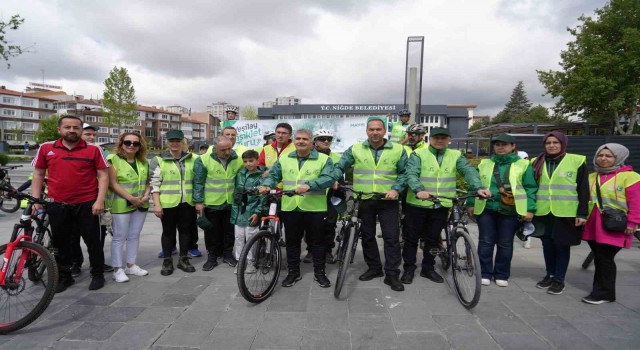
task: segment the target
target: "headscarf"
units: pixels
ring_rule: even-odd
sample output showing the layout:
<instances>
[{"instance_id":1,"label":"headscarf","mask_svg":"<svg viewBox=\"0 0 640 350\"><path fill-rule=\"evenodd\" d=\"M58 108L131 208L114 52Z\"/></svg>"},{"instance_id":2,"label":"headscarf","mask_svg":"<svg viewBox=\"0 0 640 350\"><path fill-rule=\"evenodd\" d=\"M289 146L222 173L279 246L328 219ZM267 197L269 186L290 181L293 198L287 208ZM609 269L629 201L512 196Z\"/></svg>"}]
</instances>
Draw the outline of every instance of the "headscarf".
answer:
<instances>
[{"instance_id":1,"label":"headscarf","mask_svg":"<svg viewBox=\"0 0 640 350\"><path fill-rule=\"evenodd\" d=\"M557 160L562 159L566 153L568 142L567 136L562 133L558 131L551 131L545 135L542 141L544 148L544 144L548 138L548 137L552 136L558 139L561 144L561 149L559 153L555 155L550 155L546 153L546 149L537 156L533 164L534 175L537 181L540 178L544 164L545 164L546 160Z\"/></svg>"},{"instance_id":2,"label":"headscarf","mask_svg":"<svg viewBox=\"0 0 640 350\"><path fill-rule=\"evenodd\" d=\"M620 144L614 143L608 143L603 145L598 148L593 159L594 168L597 173L604 174L612 172L617 170L624 165L624 161L628 158L629 154L629 150L624 146ZM615 157L615 161L613 165L605 168L601 167L597 164L597 156L603 149L607 149L611 151Z\"/></svg>"}]
</instances>

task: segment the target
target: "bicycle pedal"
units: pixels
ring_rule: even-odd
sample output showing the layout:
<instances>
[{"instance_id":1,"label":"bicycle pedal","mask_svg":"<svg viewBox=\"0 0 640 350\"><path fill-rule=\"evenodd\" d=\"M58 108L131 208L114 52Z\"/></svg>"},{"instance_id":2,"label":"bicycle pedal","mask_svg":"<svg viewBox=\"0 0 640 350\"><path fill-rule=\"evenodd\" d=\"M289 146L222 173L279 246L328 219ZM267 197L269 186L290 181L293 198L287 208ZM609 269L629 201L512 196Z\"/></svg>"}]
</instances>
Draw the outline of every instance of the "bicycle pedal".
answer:
<instances>
[{"instance_id":1,"label":"bicycle pedal","mask_svg":"<svg viewBox=\"0 0 640 350\"><path fill-rule=\"evenodd\" d=\"M442 250L438 248L432 248L429 250L429 254L431 254L433 256L437 256L441 254Z\"/></svg>"}]
</instances>

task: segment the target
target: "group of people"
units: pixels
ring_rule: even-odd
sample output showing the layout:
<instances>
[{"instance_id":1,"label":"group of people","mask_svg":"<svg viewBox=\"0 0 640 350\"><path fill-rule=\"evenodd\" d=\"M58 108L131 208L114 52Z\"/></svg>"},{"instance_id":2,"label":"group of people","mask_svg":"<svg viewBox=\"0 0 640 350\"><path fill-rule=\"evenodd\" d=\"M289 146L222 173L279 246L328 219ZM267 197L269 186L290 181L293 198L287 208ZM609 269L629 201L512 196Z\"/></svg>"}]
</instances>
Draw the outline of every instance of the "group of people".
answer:
<instances>
[{"instance_id":1,"label":"group of people","mask_svg":"<svg viewBox=\"0 0 640 350\"><path fill-rule=\"evenodd\" d=\"M393 291L401 291L414 280L419 242L424 241L420 275L438 284L444 281L435 269L432 251L440 246L439 238L453 203L445 199L430 201L433 196L454 196L458 173L463 177L468 189L480 196L469 201L470 215L478 221L482 285L508 286L515 233L527 221L536 227L532 236L541 238L547 274L537 285L552 294L562 294L572 246L586 239L594 252L596 269L593 292L582 300L593 304L615 300L615 254L622 248L628 248L640 217L640 176L624 163L629 151L619 144L603 144L594 157L595 174L588 175L585 156L566 153L568 138L560 132L551 132L543 138L543 152L530 161L518 156L515 138L505 134L492 139L493 155L474 168L460 151L447 148L452 138L447 128L432 128L425 141L426 129L418 124L408 124L408 111L402 110L399 121L386 126L382 118L372 117L366 123L367 140L354 144L340 155L331 151L332 131L293 129L288 123L279 123L261 148L255 151L236 143L237 131L226 126L208 149L202 149L199 155L187 152L185 137L180 129L166 132L167 151L147 160L145 139L136 133L122 133L112 153L105 157L101 148L82 140L82 120L68 115L59 120L60 139L42 145L34 159L33 194L39 196L44 175L48 171L49 199L66 204L49 210L60 272L59 293L72 284L72 241L83 238L88 247L92 279L89 289L100 289L104 284L103 272L112 266L115 282L126 282L129 275L143 276L149 273L136 265L139 238L152 198L153 213L162 220L162 276L174 273L172 253L179 245L178 268L188 273L196 270L189 260L197 254L197 226L203 228L207 256L201 270L210 271L221 261L235 267L244 244L257 232L260 221L269 208L264 195L273 189L292 190L299 195L282 197L280 217L284 225L288 273L281 286L291 287L302 278L300 266L303 238L314 269L314 279L322 288L331 286L324 268L332 260L337 214L329 199L340 194L339 184L348 170L353 172L353 190L382 195L364 197L360 207L362 247L368 269L358 277L364 282L381 276ZM602 206L612 206L626 213L627 227L624 232L610 232L601 227ZM106 205L113 218L113 236L111 244L111 266L104 265L104 235L98 220ZM384 249L384 265L376 241L376 222L380 223ZM404 246L399 245L399 205L402 205ZM257 187L259 194L246 191ZM602 200L596 201L596 188Z\"/></svg>"}]
</instances>

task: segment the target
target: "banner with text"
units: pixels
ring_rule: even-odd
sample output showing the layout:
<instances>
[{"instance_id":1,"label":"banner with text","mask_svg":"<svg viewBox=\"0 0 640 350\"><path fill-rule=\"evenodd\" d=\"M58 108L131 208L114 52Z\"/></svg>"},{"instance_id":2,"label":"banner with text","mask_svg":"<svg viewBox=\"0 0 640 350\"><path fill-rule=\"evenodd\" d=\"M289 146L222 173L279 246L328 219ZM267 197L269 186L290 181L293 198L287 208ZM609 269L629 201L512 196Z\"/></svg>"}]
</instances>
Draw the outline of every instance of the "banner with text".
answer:
<instances>
[{"instance_id":1,"label":"banner with text","mask_svg":"<svg viewBox=\"0 0 640 350\"><path fill-rule=\"evenodd\" d=\"M236 143L252 148L263 146L264 142L263 136L266 131L274 131L277 124L281 122L286 122L290 124L295 132L296 129L305 128L312 131L322 129L331 131L334 135L334 139L331 147L332 151L340 153L345 151L349 147L357 142L361 142L367 139L366 130L366 123L368 119L373 117L348 117L350 118L330 119L299 119L277 120L250 120L228 121L224 123L224 126L233 126L237 131ZM378 116L383 120L385 125L387 125L387 116Z\"/></svg>"}]
</instances>

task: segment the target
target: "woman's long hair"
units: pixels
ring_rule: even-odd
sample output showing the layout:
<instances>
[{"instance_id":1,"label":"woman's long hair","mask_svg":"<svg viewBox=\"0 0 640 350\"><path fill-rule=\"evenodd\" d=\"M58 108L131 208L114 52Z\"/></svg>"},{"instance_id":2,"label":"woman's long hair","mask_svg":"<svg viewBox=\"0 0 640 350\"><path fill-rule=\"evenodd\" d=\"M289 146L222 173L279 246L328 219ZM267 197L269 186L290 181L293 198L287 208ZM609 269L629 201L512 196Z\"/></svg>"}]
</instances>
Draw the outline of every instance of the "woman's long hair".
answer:
<instances>
[{"instance_id":1,"label":"woman's long hair","mask_svg":"<svg viewBox=\"0 0 640 350\"><path fill-rule=\"evenodd\" d=\"M125 157L125 154L122 148L124 140L126 136L133 135L137 137L141 145L135 155L135 158L144 163L146 162L147 145L145 140L140 134L132 132L123 132L119 137L118 141L115 146L113 152L122 157Z\"/></svg>"}]
</instances>

